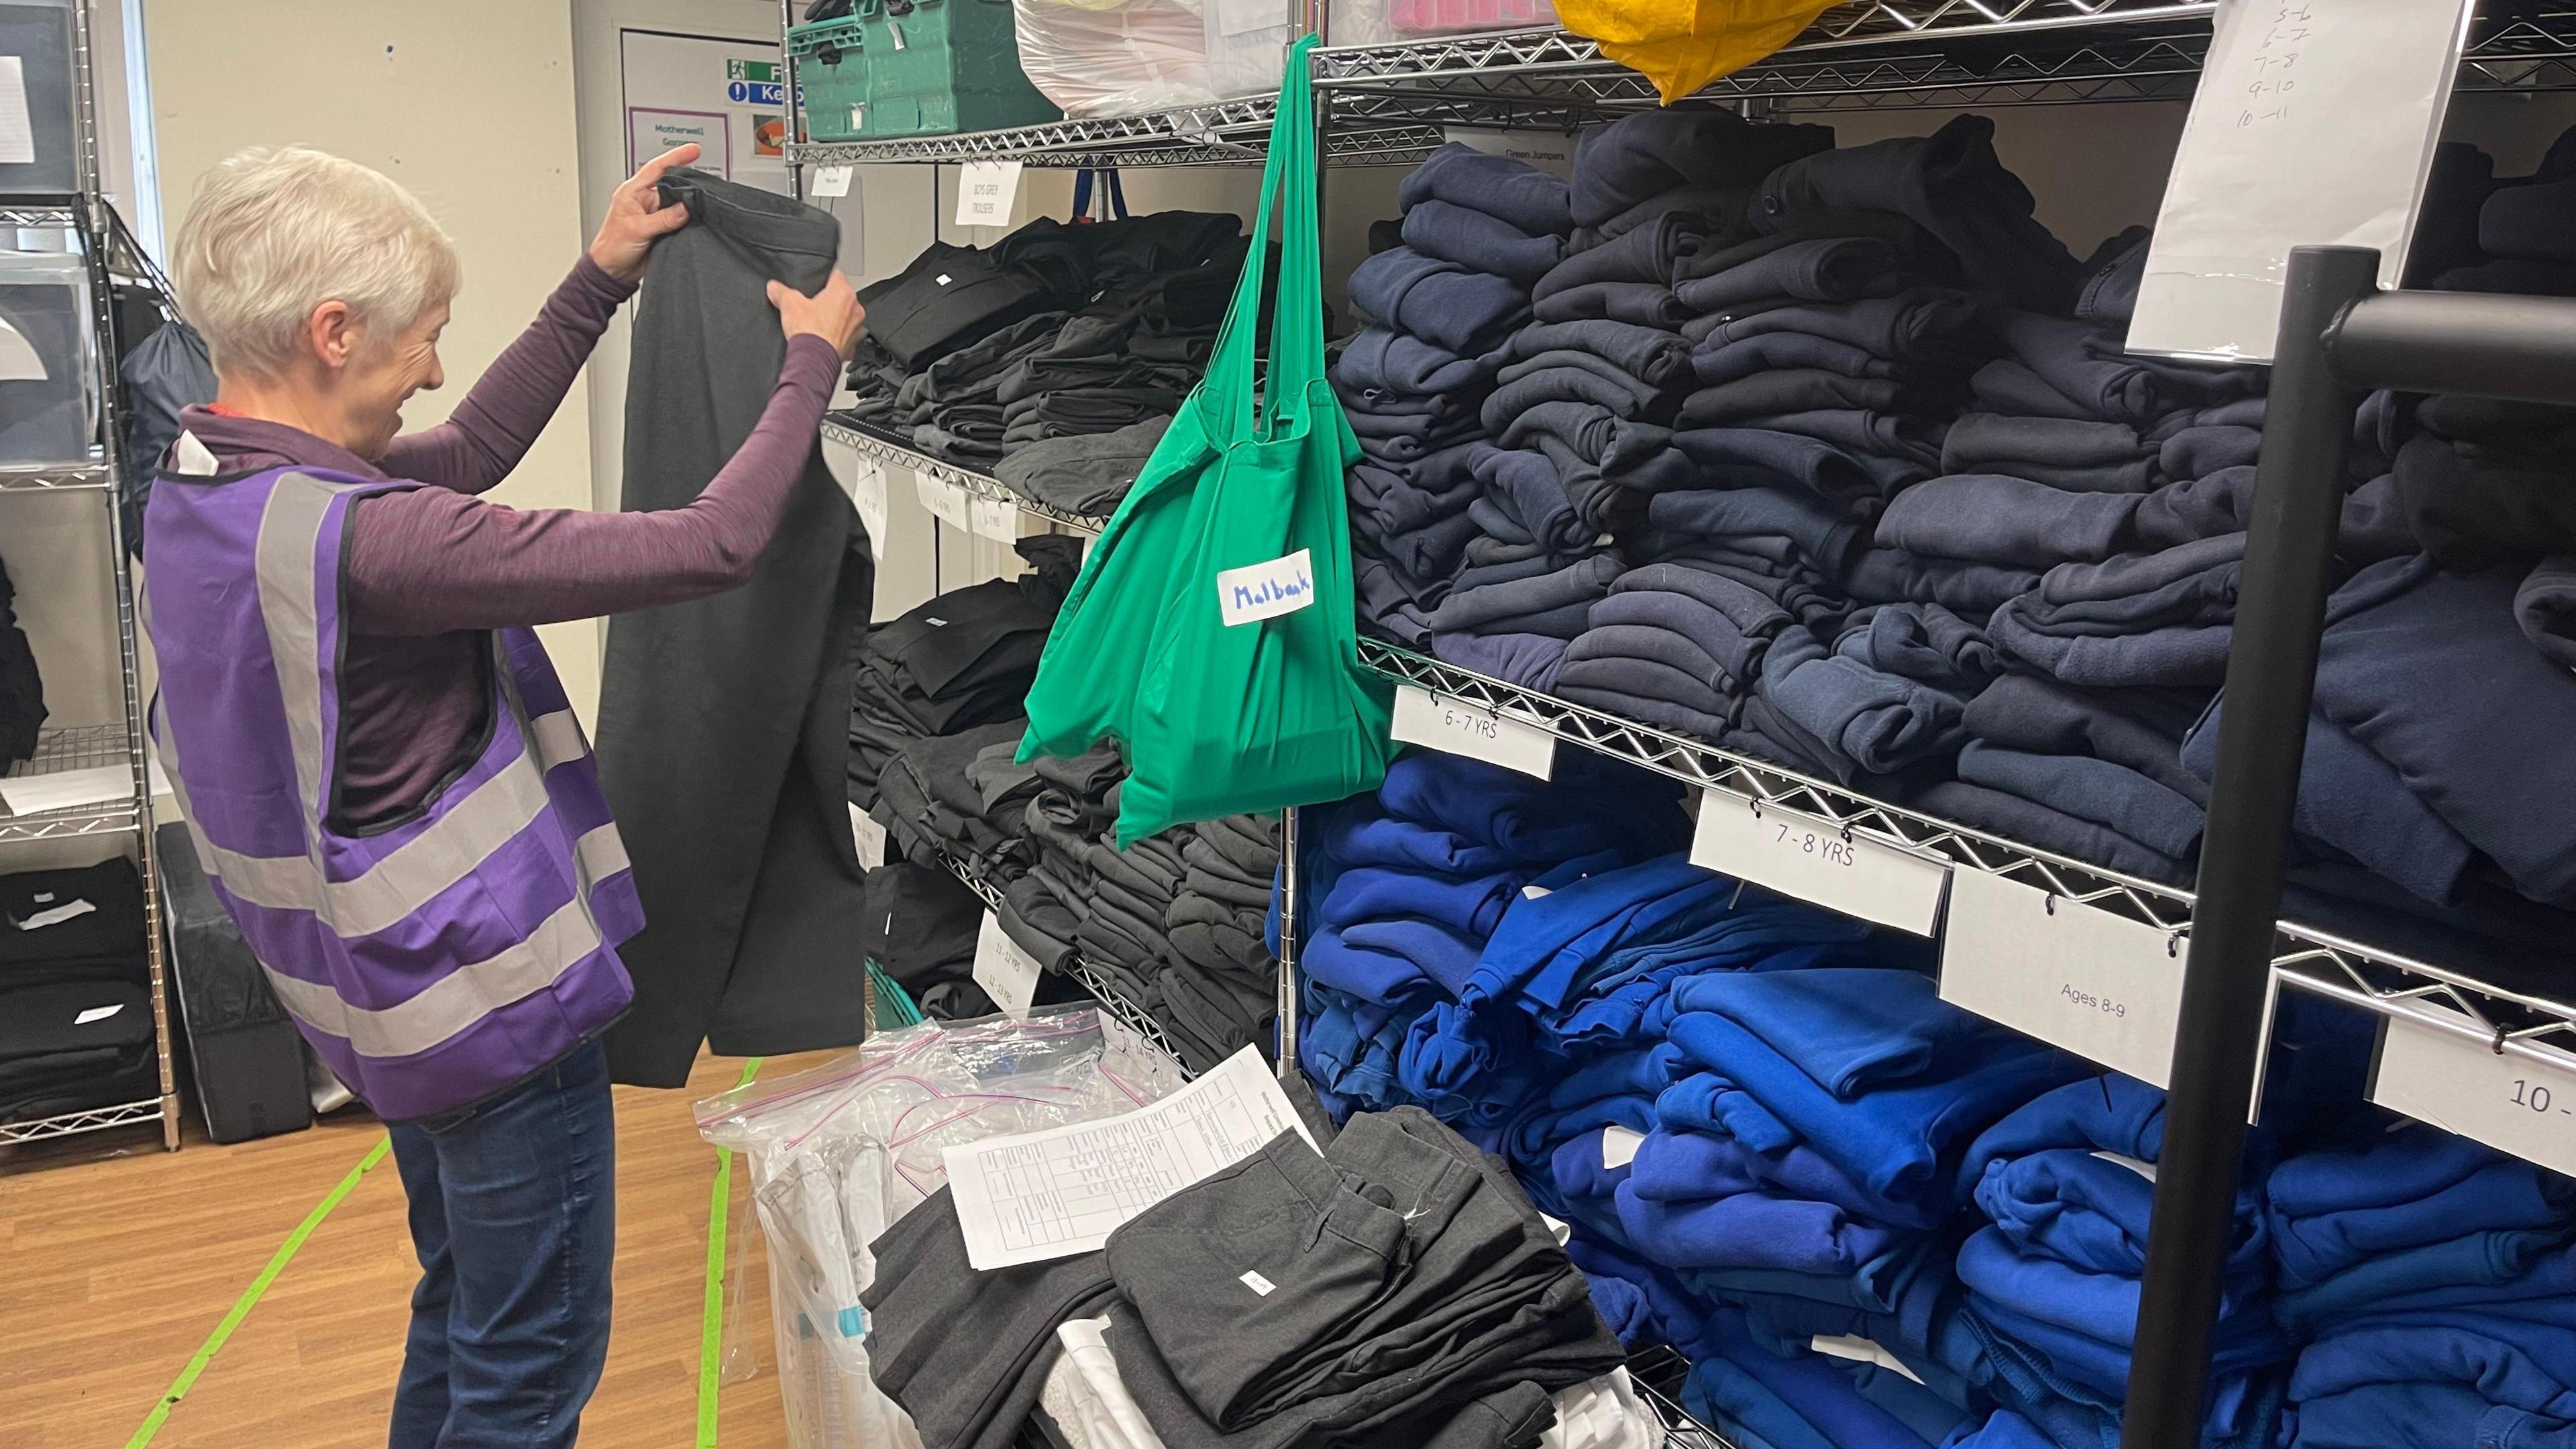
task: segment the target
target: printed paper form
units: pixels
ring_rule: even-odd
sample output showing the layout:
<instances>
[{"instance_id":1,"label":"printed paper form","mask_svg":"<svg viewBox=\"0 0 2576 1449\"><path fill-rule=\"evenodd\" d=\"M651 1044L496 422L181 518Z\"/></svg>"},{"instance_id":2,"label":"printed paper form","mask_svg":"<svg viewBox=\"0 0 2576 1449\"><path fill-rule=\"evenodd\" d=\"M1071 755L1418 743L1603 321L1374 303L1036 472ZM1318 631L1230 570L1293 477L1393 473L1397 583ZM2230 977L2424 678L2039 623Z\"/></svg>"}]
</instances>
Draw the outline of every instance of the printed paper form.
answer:
<instances>
[{"instance_id":1,"label":"printed paper form","mask_svg":"<svg viewBox=\"0 0 2576 1449\"><path fill-rule=\"evenodd\" d=\"M1097 1251L1115 1229L1165 1198L1255 1153L1281 1132L1292 1129L1313 1142L1270 1069L1253 1048L1246 1047L1172 1096L1120 1117L948 1147L943 1154L970 1264L981 1271Z\"/></svg>"}]
</instances>

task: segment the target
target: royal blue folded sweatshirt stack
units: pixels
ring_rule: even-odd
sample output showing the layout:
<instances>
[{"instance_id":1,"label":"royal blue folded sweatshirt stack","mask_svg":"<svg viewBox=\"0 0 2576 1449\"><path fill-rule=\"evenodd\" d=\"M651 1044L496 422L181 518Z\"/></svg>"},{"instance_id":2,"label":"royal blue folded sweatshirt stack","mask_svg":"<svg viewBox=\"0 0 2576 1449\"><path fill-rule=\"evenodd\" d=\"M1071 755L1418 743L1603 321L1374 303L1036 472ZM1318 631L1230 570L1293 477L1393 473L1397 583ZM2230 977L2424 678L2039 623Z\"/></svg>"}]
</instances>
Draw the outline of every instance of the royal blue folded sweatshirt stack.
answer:
<instances>
[{"instance_id":1,"label":"royal blue folded sweatshirt stack","mask_svg":"<svg viewBox=\"0 0 2576 1449\"><path fill-rule=\"evenodd\" d=\"M2576 1443L2576 1187L2568 1179L2451 1134L2372 1110L2361 1112L2343 1142L2280 1162L2267 1183L2269 1232L2277 1255L2280 1322L2302 1341L2289 1384L2293 1449L2537 1449Z\"/></svg>"}]
</instances>

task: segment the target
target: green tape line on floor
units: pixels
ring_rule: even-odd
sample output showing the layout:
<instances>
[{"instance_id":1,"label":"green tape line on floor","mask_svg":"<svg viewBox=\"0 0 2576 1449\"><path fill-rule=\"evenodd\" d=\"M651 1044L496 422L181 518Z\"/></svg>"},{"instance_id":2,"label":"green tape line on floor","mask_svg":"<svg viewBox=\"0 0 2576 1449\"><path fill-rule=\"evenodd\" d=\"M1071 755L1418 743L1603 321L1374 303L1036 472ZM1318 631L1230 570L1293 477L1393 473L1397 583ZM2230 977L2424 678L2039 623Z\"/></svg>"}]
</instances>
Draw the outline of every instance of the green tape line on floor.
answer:
<instances>
[{"instance_id":1,"label":"green tape line on floor","mask_svg":"<svg viewBox=\"0 0 2576 1449\"><path fill-rule=\"evenodd\" d=\"M152 1441L170 1414L319 1224L355 1189L362 1177L385 1158L390 1148L390 1138L380 1138L368 1154L337 1183L288 1236L178 1376L128 1442L125 1449L141 1449Z\"/></svg>"},{"instance_id":2,"label":"green tape line on floor","mask_svg":"<svg viewBox=\"0 0 2576 1449\"><path fill-rule=\"evenodd\" d=\"M718 1167L711 1195L701 1339L696 1443L697 1449L713 1449L717 1442L718 1402L724 1296L724 1274L733 1155L729 1149L718 1148ZM763 1059L755 1057L748 1061L736 1088L751 1084Z\"/></svg>"}]
</instances>

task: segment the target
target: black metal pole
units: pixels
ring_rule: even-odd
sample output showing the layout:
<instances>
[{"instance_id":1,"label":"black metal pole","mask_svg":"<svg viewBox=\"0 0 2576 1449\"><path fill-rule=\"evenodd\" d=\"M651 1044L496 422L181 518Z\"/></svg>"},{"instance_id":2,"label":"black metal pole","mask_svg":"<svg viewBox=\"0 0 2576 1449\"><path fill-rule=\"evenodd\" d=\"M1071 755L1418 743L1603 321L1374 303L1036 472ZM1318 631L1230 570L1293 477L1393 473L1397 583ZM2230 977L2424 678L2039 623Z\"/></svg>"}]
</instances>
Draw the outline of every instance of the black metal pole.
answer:
<instances>
[{"instance_id":1,"label":"black metal pole","mask_svg":"<svg viewBox=\"0 0 2576 1449\"><path fill-rule=\"evenodd\" d=\"M2257 1063L2290 824L2313 689L2354 397L2335 375L2328 340L2347 308L2375 290L2378 252L2351 247L2302 247L2291 255L2226 683L2226 704L2204 840L2121 1442L2125 1449L2195 1449L2201 1441L2209 1353Z\"/></svg>"}]
</instances>

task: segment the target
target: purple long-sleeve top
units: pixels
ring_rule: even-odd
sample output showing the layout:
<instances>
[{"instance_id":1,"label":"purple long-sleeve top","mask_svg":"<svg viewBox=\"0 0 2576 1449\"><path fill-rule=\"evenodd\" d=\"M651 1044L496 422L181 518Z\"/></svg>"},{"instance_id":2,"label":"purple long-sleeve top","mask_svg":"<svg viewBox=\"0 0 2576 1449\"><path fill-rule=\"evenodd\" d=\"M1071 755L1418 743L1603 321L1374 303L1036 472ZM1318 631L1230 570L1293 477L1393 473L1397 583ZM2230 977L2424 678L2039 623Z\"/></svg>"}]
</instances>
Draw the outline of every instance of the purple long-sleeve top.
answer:
<instances>
[{"instance_id":1,"label":"purple long-sleeve top","mask_svg":"<svg viewBox=\"0 0 2576 1449\"><path fill-rule=\"evenodd\" d=\"M640 513L515 509L476 497L506 478L550 419L617 309L635 291L584 257L551 295L530 327L493 363L445 423L396 439L377 462L288 425L205 408L189 408L181 420L228 473L295 465L436 485L374 495L353 507L346 556L346 607L338 822L348 829L390 825L424 803L469 761L488 723L488 629L582 619L704 597L745 583L803 473L839 368L831 343L810 335L790 339L778 383L756 428L695 501L682 508Z\"/></svg>"}]
</instances>

